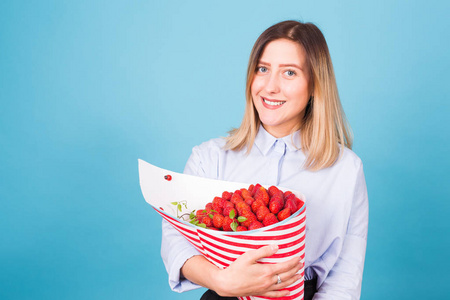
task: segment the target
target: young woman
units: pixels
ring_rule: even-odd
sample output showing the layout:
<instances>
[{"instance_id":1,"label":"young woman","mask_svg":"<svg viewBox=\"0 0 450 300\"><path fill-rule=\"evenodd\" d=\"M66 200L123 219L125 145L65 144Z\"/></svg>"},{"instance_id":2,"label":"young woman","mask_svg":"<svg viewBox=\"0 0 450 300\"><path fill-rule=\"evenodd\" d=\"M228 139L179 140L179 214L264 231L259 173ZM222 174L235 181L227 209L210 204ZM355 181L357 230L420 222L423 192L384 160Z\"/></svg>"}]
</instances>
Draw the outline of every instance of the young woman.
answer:
<instances>
[{"instance_id":1,"label":"young woman","mask_svg":"<svg viewBox=\"0 0 450 300\"><path fill-rule=\"evenodd\" d=\"M246 110L241 126L231 132L227 138L213 139L194 148L185 168L187 174L230 181L276 185L302 192L306 197L307 214L305 264L305 299L359 299L360 295L368 229L368 198L361 160L351 151L352 140L339 97L331 60L326 42L320 30L313 24L294 21L286 21L274 25L263 32L253 47L248 65L246 96ZM258 295L276 298L286 296L289 292L280 290L296 281L301 264L298 258L274 265L258 264L256 260L275 254L278 246L270 245L244 254L226 269L222 270L216 267L199 254L171 225L163 221L162 256L169 275L170 286L175 291L182 292L203 286L210 289L201 299L226 299L239 296Z\"/></svg>"}]
</instances>

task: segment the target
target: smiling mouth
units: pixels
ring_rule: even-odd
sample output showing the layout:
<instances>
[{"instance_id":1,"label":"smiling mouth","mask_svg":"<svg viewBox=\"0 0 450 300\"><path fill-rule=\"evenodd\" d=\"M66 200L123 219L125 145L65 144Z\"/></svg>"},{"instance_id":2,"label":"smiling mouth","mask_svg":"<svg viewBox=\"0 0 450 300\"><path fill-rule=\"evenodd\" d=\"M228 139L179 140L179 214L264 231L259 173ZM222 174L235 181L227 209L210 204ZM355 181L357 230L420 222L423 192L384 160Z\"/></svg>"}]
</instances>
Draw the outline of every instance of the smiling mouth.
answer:
<instances>
[{"instance_id":1,"label":"smiling mouth","mask_svg":"<svg viewBox=\"0 0 450 300\"><path fill-rule=\"evenodd\" d=\"M274 106L278 106L282 105L287 101L281 101L275 100L277 101L271 100L269 100L263 97L262 98L263 102L269 105Z\"/></svg>"}]
</instances>

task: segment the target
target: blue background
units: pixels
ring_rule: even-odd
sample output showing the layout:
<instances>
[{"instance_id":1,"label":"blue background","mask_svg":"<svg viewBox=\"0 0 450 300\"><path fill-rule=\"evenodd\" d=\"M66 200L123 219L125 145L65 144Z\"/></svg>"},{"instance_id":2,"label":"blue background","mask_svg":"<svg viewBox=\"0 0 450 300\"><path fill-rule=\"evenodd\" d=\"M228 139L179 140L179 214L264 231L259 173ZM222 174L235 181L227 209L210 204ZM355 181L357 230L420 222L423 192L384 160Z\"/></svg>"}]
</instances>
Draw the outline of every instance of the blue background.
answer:
<instances>
[{"instance_id":1,"label":"blue background","mask_svg":"<svg viewBox=\"0 0 450 300\"><path fill-rule=\"evenodd\" d=\"M161 219L143 199L138 182L137 158L141 158L160 167L181 172L193 146L213 137L225 136L232 127L239 126L243 113L246 64L253 42L266 27L283 20L294 19L313 22L321 28L329 44L342 102L355 135L354 151L363 159L370 200L370 227L361 299L444 299L447 293L450 245L449 157L449 77L449 1L253 1L60 1L0 1L0 299L199 299L203 290L178 294L170 291L165 270L160 257Z\"/></svg>"}]
</instances>

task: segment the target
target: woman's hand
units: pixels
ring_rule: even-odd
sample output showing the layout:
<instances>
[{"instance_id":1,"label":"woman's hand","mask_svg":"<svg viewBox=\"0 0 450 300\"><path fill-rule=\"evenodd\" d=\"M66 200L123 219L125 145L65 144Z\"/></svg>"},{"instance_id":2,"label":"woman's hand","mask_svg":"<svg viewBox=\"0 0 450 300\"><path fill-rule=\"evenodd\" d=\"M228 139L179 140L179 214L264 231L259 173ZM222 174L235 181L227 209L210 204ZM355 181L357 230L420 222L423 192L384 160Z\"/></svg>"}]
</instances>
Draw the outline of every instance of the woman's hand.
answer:
<instances>
[{"instance_id":1,"label":"woman's hand","mask_svg":"<svg viewBox=\"0 0 450 300\"><path fill-rule=\"evenodd\" d=\"M227 268L219 272L219 280L220 284L215 291L222 296L246 296L255 295L275 298L290 295L288 290L281 291L279 290L285 288L301 278L301 275L295 274L301 269L302 265L300 261L300 257L296 257L286 262L274 264L262 264L257 262L260 258L268 257L274 254L278 251L278 246L274 245L269 245L258 249L246 252L241 256ZM276 284L280 275L281 283Z\"/></svg>"}]
</instances>

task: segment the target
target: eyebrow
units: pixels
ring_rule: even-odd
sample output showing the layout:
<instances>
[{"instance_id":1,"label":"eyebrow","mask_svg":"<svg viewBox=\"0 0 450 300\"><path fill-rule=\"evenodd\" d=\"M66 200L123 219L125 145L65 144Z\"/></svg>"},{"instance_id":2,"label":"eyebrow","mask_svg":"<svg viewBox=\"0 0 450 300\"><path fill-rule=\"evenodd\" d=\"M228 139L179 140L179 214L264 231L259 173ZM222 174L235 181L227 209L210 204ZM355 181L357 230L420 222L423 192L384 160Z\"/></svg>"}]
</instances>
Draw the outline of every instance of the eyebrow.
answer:
<instances>
[{"instance_id":1,"label":"eyebrow","mask_svg":"<svg viewBox=\"0 0 450 300\"><path fill-rule=\"evenodd\" d=\"M295 67L302 70L302 69L299 65L295 64L281 64L278 66L283 67ZM260 61L259 64L269 65L269 66L272 64L262 61Z\"/></svg>"}]
</instances>

